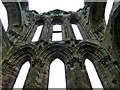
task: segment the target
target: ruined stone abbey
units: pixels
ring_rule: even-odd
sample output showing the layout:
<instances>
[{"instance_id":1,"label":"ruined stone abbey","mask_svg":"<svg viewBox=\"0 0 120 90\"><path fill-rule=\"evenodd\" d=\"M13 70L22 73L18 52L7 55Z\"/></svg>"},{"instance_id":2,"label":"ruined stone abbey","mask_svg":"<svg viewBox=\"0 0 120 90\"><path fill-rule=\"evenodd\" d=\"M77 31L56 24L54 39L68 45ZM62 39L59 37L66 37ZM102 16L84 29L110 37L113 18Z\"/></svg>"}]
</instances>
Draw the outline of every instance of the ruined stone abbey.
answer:
<instances>
[{"instance_id":1,"label":"ruined stone abbey","mask_svg":"<svg viewBox=\"0 0 120 90\"><path fill-rule=\"evenodd\" d=\"M2 89L7 88L12 89L17 77L20 70L23 64L28 61L30 62L30 68L24 85L24 89L29 88L37 88L48 89L49 75L49 71L50 65L53 60L57 58L61 59L65 66L66 85L66 89L69 90L73 88L92 88L84 63L85 59L89 59L94 65L99 77L104 89L113 88L120 88L120 2L114 2L111 13L109 18L108 25L106 25L105 20L104 14L105 12L106 2L88 2L85 0L84 8L80 9L76 12L69 11L65 11L57 9L48 12L40 13L34 10L29 10L29 6L28 2L3 2L4 5L7 11L8 19L8 29L9 30L5 31L1 21L0 22L0 55L1 53L0 60L0 86ZM77 25L82 36L84 40L77 40L74 34L74 30L71 26L71 24ZM37 27L43 25L42 31L38 41L32 42L32 39L36 31ZM62 41L52 41L52 33L62 33ZM53 26L57 24L61 25L62 31L53 31Z\"/></svg>"}]
</instances>

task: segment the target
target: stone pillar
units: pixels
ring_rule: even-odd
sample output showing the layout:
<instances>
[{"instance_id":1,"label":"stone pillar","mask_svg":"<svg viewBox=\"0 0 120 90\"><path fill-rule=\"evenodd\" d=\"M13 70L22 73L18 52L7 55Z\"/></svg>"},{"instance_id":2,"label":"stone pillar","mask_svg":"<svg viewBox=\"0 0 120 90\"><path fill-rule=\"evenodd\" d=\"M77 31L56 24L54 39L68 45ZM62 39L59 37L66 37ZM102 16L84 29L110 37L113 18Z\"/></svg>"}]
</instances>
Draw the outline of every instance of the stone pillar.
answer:
<instances>
[{"instance_id":1,"label":"stone pillar","mask_svg":"<svg viewBox=\"0 0 120 90\"><path fill-rule=\"evenodd\" d=\"M119 64L117 61L112 60L112 58L108 55L107 55L103 57L102 58L97 60L96 58L97 61L94 61L94 65L98 74L104 88L119 88L120 86L120 82L119 84L120 79L120 75Z\"/></svg>"},{"instance_id":2,"label":"stone pillar","mask_svg":"<svg viewBox=\"0 0 120 90\"><path fill-rule=\"evenodd\" d=\"M8 52L11 47L11 43L6 33L2 24L1 19L0 22L0 90L2 88L1 84L2 86L2 80L3 74L2 76L3 72L3 70L2 67L3 69L2 65L4 61L4 59L6 56Z\"/></svg>"},{"instance_id":3,"label":"stone pillar","mask_svg":"<svg viewBox=\"0 0 120 90\"><path fill-rule=\"evenodd\" d=\"M85 65L80 62L76 61L76 59L75 59L66 64L65 69L66 67L66 72L67 86L68 90L71 90L75 88L90 88L91 89L92 88L87 74L86 70L84 66Z\"/></svg>"},{"instance_id":4,"label":"stone pillar","mask_svg":"<svg viewBox=\"0 0 120 90\"><path fill-rule=\"evenodd\" d=\"M45 89L46 90L48 85L48 76L49 66L46 64L39 62L35 62L37 63L33 66L31 66L30 70L27 77L24 87L24 89L31 88L35 88L33 89L38 88L44 90Z\"/></svg>"},{"instance_id":5,"label":"stone pillar","mask_svg":"<svg viewBox=\"0 0 120 90\"><path fill-rule=\"evenodd\" d=\"M20 70L20 66L9 64L11 63L6 63L2 65L3 69L2 67L2 86L3 90L5 88L12 90L13 87L17 78L18 74Z\"/></svg>"},{"instance_id":6,"label":"stone pillar","mask_svg":"<svg viewBox=\"0 0 120 90\"><path fill-rule=\"evenodd\" d=\"M43 28L41 32L41 34L39 40L51 41L52 39L52 31L51 18L46 18L45 22L43 26Z\"/></svg>"},{"instance_id":7,"label":"stone pillar","mask_svg":"<svg viewBox=\"0 0 120 90\"><path fill-rule=\"evenodd\" d=\"M72 38L75 39L75 37L72 26L71 25L69 18L66 17L63 22L62 29L62 38L63 40L67 40L68 38L68 40Z\"/></svg>"}]
</instances>

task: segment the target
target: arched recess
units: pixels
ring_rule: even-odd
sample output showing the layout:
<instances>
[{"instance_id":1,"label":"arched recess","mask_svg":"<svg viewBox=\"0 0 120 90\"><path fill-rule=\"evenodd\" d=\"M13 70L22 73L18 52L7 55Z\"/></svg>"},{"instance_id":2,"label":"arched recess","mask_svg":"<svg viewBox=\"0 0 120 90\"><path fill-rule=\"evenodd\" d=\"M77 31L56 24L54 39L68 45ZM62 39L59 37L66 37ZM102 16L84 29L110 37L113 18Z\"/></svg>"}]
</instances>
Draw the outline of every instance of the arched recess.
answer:
<instances>
[{"instance_id":1,"label":"arched recess","mask_svg":"<svg viewBox=\"0 0 120 90\"><path fill-rule=\"evenodd\" d=\"M47 62L49 64L56 58L58 58L62 60L63 62L64 63L68 61L72 58L72 50L61 44L57 43L52 43L54 44L47 45L44 47L40 53L40 59L46 60L44 61ZM70 58L68 60L65 58Z\"/></svg>"},{"instance_id":2,"label":"arched recess","mask_svg":"<svg viewBox=\"0 0 120 90\"><path fill-rule=\"evenodd\" d=\"M74 56L72 52L73 52L72 49L70 49L66 47L65 46L58 43L54 43L54 44L49 45L51 46L46 46L41 52L39 58L40 56L41 60L45 60L40 62L46 63L45 64L43 68L46 67L44 70L47 71L45 75L45 76L47 75L46 79L45 80L47 79L48 80L48 76L49 77L47 73L49 73L49 69L47 68L49 68L52 61L57 58L61 59L65 65L66 81L66 88L91 88L91 86L87 79L85 77L86 73L85 75L84 73L81 69L80 63L81 64L80 62L79 64L79 58L75 57ZM44 82L48 82L49 81L44 81ZM82 76L81 74L82 72Z\"/></svg>"},{"instance_id":3,"label":"arched recess","mask_svg":"<svg viewBox=\"0 0 120 90\"><path fill-rule=\"evenodd\" d=\"M77 40L83 40L83 38L79 30L77 25L76 24L72 24L73 31Z\"/></svg>"},{"instance_id":4,"label":"arched recess","mask_svg":"<svg viewBox=\"0 0 120 90\"><path fill-rule=\"evenodd\" d=\"M83 60L85 60L87 58L93 63L95 67L101 82L103 86L103 88L113 88L117 86L118 87L117 85L113 84L113 81L117 80L116 79L116 78L119 79L119 76L118 78L117 74L119 71L118 67L114 68L113 66L112 68L113 64L112 62L114 61L111 56L109 56L105 49L104 49L98 45L95 44L90 42L84 41L80 43L79 43L77 51L79 54L79 56L83 56ZM110 77L112 78L109 78Z\"/></svg>"},{"instance_id":5,"label":"arched recess","mask_svg":"<svg viewBox=\"0 0 120 90\"><path fill-rule=\"evenodd\" d=\"M3 77L2 80L2 84L3 88L8 88L12 89L15 82L17 78L19 72L23 64L28 61L30 62L30 64L35 60L35 56L36 56L34 51L35 50L30 47L28 47L24 48L26 47L23 48L17 47L17 49L13 48L15 49L9 53L11 54L7 55L11 57L6 58L3 62L2 65L2 72L3 70L2 77Z\"/></svg>"},{"instance_id":6,"label":"arched recess","mask_svg":"<svg viewBox=\"0 0 120 90\"><path fill-rule=\"evenodd\" d=\"M35 31L34 35L32 39L32 42L38 41L43 27L43 25L39 26L38 25L36 32Z\"/></svg>"},{"instance_id":7,"label":"arched recess","mask_svg":"<svg viewBox=\"0 0 120 90\"><path fill-rule=\"evenodd\" d=\"M83 40L83 36L82 36L85 31L83 29L79 23L79 16L75 14L76 15L71 15L70 18L70 22L73 29L73 31L77 40Z\"/></svg>"},{"instance_id":8,"label":"arched recess","mask_svg":"<svg viewBox=\"0 0 120 90\"><path fill-rule=\"evenodd\" d=\"M40 39L41 34L44 34L42 32L44 27L44 20L43 19L44 17L40 17L39 19L38 17L35 17L36 18L35 20L34 23L32 23L32 25L31 24L29 28L27 28L27 30L25 31L25 34L23 38L23 41L31 42L31 41L37 41L38 39ZM37 36L37 40L34 39L34 38L36 38L36 36L35 36L37 34L38 36ZM34 13L38 14L36 11L32 11ZM45 36L45 35L44 36ZM33 39L34 39L34 40Z\"/></svg>"},{"instance_id":9,"label":"arched recess","mask_svg":"<svg viewBox=\"0 0 120 90\"><path fill-rule=\"evenodd\" d=\"M52 34L52 41L62 41L63 37L62 32L64 31L62 31L63 17L59 16L60 17L54 17L52 18L52 22L51 22L53 27ZM55 12L61 12L59 10L55 10ZM54 14L54 11L53 12ZM58 36L59 36L59 37L58 38Z\"/></svg>"},{"instance_id":10,"label":"arched recess","mask_svg":"<svg viewBox=\"0 0 120 90\"><path fill-rule=\"evenodd\" d=\"M57 58L51 63L49 73L49 83L48 88L66 88L66 84L65 73L65 68L64 63L59 59Z\"/></svg>"},{"instance_id":11,"label":"arched recess","mask_svg":"<svg viewBox=\"0 0 120 90\"><path fill-rule=\"evenodd\" d=\"M42 86L39 87L43 88L48 87L49 73L49 69L52 62L54 60L57 58L59 58L64 64L65 66L66 64L70 59L71 61L72 55L72 54L71 50L64 46L60 44L56 43L50 45L48 45L50 46L46 45L41 52L39 58L40 56L40 60L45 60L40 62L44 63L44 66L40 69L44 68L44 71L40 71L40 73L45 72L47 72L43 74L47 77L45 77L45 81L42 79L44 78L41 78L43 82L46 82L48 83L43 85L45 86L40 87ZM66 71L66 65L65 67L65 73ZM44 83L40 83L42 84Z\"/></svg>"}]
</instances>

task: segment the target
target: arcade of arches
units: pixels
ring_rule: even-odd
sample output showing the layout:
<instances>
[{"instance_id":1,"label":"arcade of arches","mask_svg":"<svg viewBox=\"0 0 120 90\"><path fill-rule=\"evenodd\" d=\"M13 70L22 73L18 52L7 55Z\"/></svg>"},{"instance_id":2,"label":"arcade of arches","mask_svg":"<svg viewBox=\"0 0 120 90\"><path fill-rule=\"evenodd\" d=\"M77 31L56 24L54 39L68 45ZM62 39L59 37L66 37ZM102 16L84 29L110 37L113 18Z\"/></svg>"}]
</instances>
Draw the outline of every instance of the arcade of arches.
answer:
<instances>
[{"instance_id":1,"label":"arcade of arches","mask_svg":"<svg viewBox=\"0 0 120 90\"><path fill-rule=\"evenodd\" d=\"M2 41L1 50L2 52L0 58L1 58L0 63L2 64L0 67L1 70L0 75L3 78L0 78L2 82L0 87L4 89L4 88L8 88L11 90L14 86L16 80L20 71L20 70L24 63L29 62L30 65L23 89L32 88L39 88L46 89L48 88L49 78L50 66L53 60L58 58L64 63L66 82L66 88L69 90L73 88L91 88L92 90L91 80L89 79L88 72L86 69L85 62L88 58L93 64L104 89L109 88L120 88L120 45L119 39L120 35L120 29L119 25L120 21L120 2L113 2L113 6L108 23L106 26L104 15L105 11L106 2L87 2L85 0L85 4L84 8L80 9L76 12L69 11L69 12L57 9L44 13L39 14L38 12L33 10L29 10L28 6L28 2L3 2L4 5L7 11L8 17L8 29L6 32L4 29L1 20L0 23L0 38ZM76 28L77 27L83 39L77 39L73 29L74 24ZM38 26L42 30L38 32L40 34L38 40L34 40L34 36L37 31ZM61 39L57 41L58 40L53 40L53 37L56 33L61 35ZM53 30L54 25L60 25L62 30Z\"/></svg>"}]
</instances>

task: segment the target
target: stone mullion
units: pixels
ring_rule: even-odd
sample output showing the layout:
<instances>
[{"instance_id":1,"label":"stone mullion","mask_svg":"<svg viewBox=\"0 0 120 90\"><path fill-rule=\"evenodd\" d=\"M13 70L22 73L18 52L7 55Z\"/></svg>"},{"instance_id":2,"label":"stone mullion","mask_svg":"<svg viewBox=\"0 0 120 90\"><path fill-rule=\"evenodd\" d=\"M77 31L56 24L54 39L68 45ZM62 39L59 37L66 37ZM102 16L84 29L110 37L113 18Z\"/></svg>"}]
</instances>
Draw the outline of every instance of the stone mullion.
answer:
<instances>
[{"instance_id":1,"label":"stone mullion","mask_svg":"<svg viewBox=\"0 0 120 90\"><path fill-rule=\"evenodd\" d=\"M66 40L65 29L64 30L64 25L62 23L61 27L62 31L62 40Z\"/></svg>"},{"instance_id":2,"label":"stone mullion","mask_svg":"<svg viewBox=\"0 0 120 90\"><path fill-rule=\"evenodd\" d=\"M51 32L52 29L50 28L52 27L51 24L51 20L47 18L45 21L45 24L43 26L43 30L42 28L41 34L39 40L43 40L47 41L52 39L51 36L52 33Z\"/></svg>"},{"instance_id":3,"label":"stone mullion","mask_svg":"<svg viewBox=\"0 0 120 90\"><path fill-rule=\"evenodd\" d=\"M40 64L37 64L33 67L31 67L28 75L24 86L24 89L29 88L40 88L38 89L43 88L47 88L48 82L48 66L46 65L41 64L43 65Z\"/></svg>"},{"instance_id":4,"label":"stone mullion","mask_svg":"<svg viewBox=\"0 0 120 90\"><path fill-rule=\"evenodd\" d=\"M37 78L37 74L36 70L38 69L34 69L36 68L31 66L29 72L28 71L28 76L27 77L23 88L25 89L28 88L34 88L38 86L36 86L36 82L35 79Z\"/></svg>"},{"instance_id":5,"label":"stone mullion","mask_svg":"<svg viewBox=\"0 0 120 90\"><path fill-rule=\"evenodd\" d=\"M68 90L71 90L73 88L92 88L92 87L89 80L86 70L84 66L80 66L80 63L76 62L78 63L74 63L74 65L70 66L72 65L68 64L64 67L66 67L66 75L67 79L66 77L67 81L67 86Z\"/></svg>"},{"instance_id":6,"label":"stone mullion","mask_svg":"<svg viewBox=\"0 0 120 90\"><path fill-rule=\"evenodd\" d=\"M62 32L63 36L62 35L63 40L70 39L72 38L75 39L75 37L71 24L69 19L67 18L65 18L63 22L62 28Z\"/></svg>"},{"instance_id":7,"label":"stone mullion","mask_svg":"<svg viewBox=\"0 0 120 90\"><path fill-rule=\"evenodd\" d=\"M52 41L52 36L53 30L53 26L54 25L50 24L48 33L48 37L49 41Z\"/></svg>"}]
</instances>

